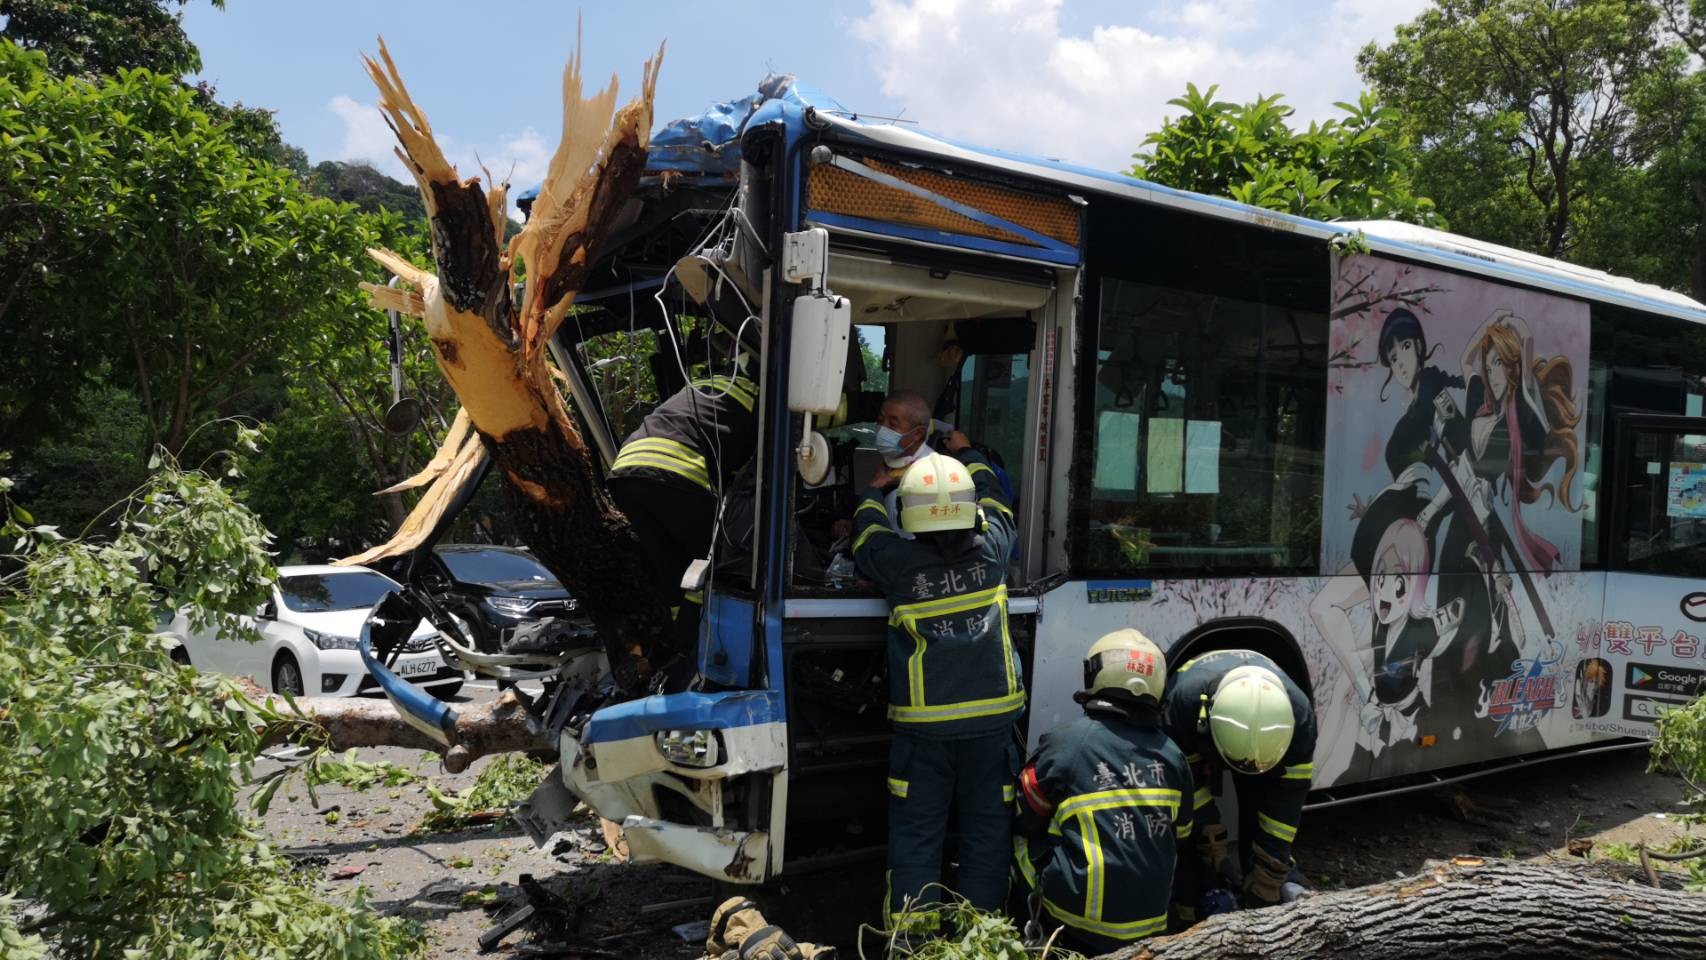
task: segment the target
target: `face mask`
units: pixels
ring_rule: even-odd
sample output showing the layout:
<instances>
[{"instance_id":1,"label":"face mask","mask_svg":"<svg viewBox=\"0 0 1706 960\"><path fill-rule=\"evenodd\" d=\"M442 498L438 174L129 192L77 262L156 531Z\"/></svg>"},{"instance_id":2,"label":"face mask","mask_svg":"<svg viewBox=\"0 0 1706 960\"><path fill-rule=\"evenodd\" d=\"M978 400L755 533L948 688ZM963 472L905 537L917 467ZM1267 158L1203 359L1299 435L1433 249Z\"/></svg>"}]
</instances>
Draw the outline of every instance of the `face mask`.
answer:
<instances>
[{"instance_id":1,"label":"face mask","mask_svg":"<svg viewBox=\"0 0 1706 960\"><path fill-rule=\"evenodd\" d=\"M885 457L891 459L897 459L906 455L901 441L902 434L885 426L880 426L876 435L876 449Z\"/></svg>"}]
</instances>

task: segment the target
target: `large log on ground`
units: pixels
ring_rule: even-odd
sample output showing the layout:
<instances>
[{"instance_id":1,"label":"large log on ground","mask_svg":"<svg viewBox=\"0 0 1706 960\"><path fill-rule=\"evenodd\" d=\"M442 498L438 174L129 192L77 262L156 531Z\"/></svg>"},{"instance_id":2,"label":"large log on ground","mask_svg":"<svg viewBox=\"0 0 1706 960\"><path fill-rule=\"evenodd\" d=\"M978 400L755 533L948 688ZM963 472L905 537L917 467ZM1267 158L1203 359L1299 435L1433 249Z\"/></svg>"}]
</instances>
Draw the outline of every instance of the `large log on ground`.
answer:
<instances>
[{"instance_id":1,"label":"large log on ground","mask_svg":"<svg viewBox=\"0 0 1706 960\"><path fill-rule=\"evenodd\" d=\"M497 753L518 752L554 752L557 744L530 716L514 690L504 690L492 701L459 709L456 727L456 745L447 749L404 720L402 716L387 700L308 698L296 699L294 707L281 697L266 692L244 679L247 695L284 715L296 717L324 732L329 747L336 750L378 746L391 746L440 752L448 772L459 773L481 757ZM302 730L288 723L269 730L268 745L302 739Z\"/></svg>"},{"instance_id":2,"label":"large log on ground","mask_svg":"<svg viewBox=\"0 0 1706 960\"><path fill-rule=\"evenodd\" d=\"M1706 956L1706 896L1632 883L1566 867L1462 858L1429 864L1417 875L1376 885L1316 895L1285 906L1215 916L1185 932L1106 955L1111 960L1300 960L1352 956L1372 960L1553 960L1566 957L1639 960Z\"/></svg>"},{"instance_id":3,"label":"large log on ground","mask_svg":"<svg viewBox=\"0 0 1706 960\"><path fill-rule=\"evenodd\" d=\"M422 317L441 369L460 400L471 432L454 429L430 467L403 485L431 485L390 542L342 562L361 563L406 552L422 544L457 494L472 480L483 448L504 478L505 497L524 542L575 596L598 629L619 682L632 692L642 688L652 671L653 643L669 634L668 600L638 587L653 580L630 526L597 482L593 461L552 377L546 348L592 268L600 245L636 187L647 153L659 57L647 62L640 96L616 111L616 80L594 97L582 97L578 49L563 74L563 133L527 225L505 246L507 183L486 191L478 177L463 179L438 146L424 114L412 100L382 41L379 61L366 61L379 92L381 110L401 145L397 153L417 180L431 223L436 273L420 269L389 250L369 252L408 285L407 290L364 285L374 305ZM526 296L515 297L515 282L526 274Z\"/></svg>"}]
</instances>

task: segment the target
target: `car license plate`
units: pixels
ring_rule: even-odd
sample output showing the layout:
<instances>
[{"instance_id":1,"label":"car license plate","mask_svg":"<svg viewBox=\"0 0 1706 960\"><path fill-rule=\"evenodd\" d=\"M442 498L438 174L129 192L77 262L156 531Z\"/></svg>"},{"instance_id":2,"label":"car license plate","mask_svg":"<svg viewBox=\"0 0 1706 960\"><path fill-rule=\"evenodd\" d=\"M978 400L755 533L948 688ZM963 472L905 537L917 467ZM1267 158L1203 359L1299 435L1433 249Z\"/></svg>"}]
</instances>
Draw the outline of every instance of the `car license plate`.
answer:
<instances>
[{"instance_id":1,"label":"car license plate","mask_svg":"<svg viewBox=\"0 0 1706 960\"><path fill-rule=\"evenodd\" d=\"M398 675L405 678L410 677L429 676L437 672L440 665L436 659L422 658L410 660L399 660L393 671Z\"/></svg>"}]
</instances>

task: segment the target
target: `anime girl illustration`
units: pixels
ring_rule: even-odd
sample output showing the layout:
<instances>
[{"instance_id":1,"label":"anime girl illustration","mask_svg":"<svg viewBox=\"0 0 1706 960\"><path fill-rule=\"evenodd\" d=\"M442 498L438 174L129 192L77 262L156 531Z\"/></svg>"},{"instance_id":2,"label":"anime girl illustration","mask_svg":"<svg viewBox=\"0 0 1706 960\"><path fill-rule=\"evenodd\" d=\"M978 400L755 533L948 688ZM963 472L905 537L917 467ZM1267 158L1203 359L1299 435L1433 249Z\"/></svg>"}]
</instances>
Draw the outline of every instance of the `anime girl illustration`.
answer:
<instances>
[{"instance_id":1,"label":"anime girl illustration","mask_svg":"<svg viewBox=\"0 0 1706 960\"><path fill-rule=\"evenodd\" d=\"M1398 308L1391 311L1384 320L1378 342L1379 362L1389 371L1379 394L1383 403L1394 382L1409 397L1404 410L1388 437L1385 448L1385 459L1395 481L1408 469L1427 462L1427 450L1434 431L1448 430L1449 440L1460 445L1465 427L1461 418L1439 419L1437 415L1440 399L1449 387L1464 388L1465 380L1428 363L1439 345L1429 346L1419 319L1408 309Z\"/></svg>"},{"instance_id":2,"label":"anime girl illustration","mask_svg":"<svg viewBox=\"0 0 1706 960\"><path fill-rule=\"evenodd\" d=\"M1530 328L1521 317L1503 310L1491 316L1470 339L1462 358L1468 414L1466 430L1443 431L1452 476L1417 518L1425 525L1449 509L1439 568L1442 574L1466 574L1441 578L1441 602L1462 598L1466 603L1460 666L1465 673L1478 673L1481 661L1490 659L1494 673L1505 671L1526 645L1514 607L1515 581L1520 577L1542 625L1548 624L1547 614L1531 586L1531 574L1550 574L1561 561L1559 549L1524 523L1523 508L1545 509L1547 498L1573 513L1583 508L1571 500L1571 486L1581 464L1575 431L1581 416L1571 395L1573 372L1568 358L1534 359ZM1463 422L1448 393L1436 400L1435 424ZM1556 485L1545 480L1554 464L1562 462L1564 471ZM1492 505L1509 505L1509 525Z\"/></svg>"},{"instance_id":3,"label":"anime girl illustration","mask_svg":"<svg viewBox=\"0 0 1706 960\"><path fill-rule=\"evenodd\" d=\"M1346 676L1350 678L1357 711L1356 747L1378 758L1387 748L1416 742L1423 725L1421 714L1433 699L1432 661L1450 646L1462 617L1463 600L1433 611L1427 602L1431 553L1423 527L1413 519L1397 519L1382 531L1379 541L1352 562L1359 572L1358 580L1336 579L1313 600L1309 613L1324 637L1348 639L1352 642L1330 644ZM1357 645L1349 611L1364 601L1369 605L1373 621L1369 645Z\"/></svg>"},{"instance_id":4,"label":"anime girl illustration","mask_svg":"<svg viewBox=\"0 0 1706 960\"><path fill-rule=\"evenodd\" d=\"M1585 615L1576 595L1545 579L1574 566L1582 535L1579 517L1586 481L1582 408L1591 316L1582 302L1367 255L1355 255L1337 263L1329 360L1325 496L1349 513L1324 513L1321 551L1326 579L1306 603L1328 653L1320 700L1329 712L1348 717L1317 760L1318 777L1328 768L1369 776L1441 767L1465 760L1538 749L1565 732L1542 720L1554 706L1521 698L1543 684L1513 686L1522 665L1561 674L1569 664L1549 660L1550 644ZM1535 722L1502 722L1525 711Z\"/></svg>"},{"instance_id":5,"label":"anime girl illustration","mask_svg":"<svg viewBox=\"0 0 1706 960\"><path fill-rule=\"evenodd\" d=\"M1380 392L1381 402L1403 395L1406 405L1387 437L1383 455L1393 481L1366 502L1354 495L1349 507L1356 522L1350 560L1311 602L1310 614L1346 676L1359 717L1356 745L1378 757L1386 747L1415 737L1419 712L1432 701L1431 671L1423 666L1447 647L1465 608L1463 602L1442 603L1437 622L1426 601L1434 532L1418 519L1430 504L1427 490L1434 472L1429 453L1440 433L1464 443L1469 427L1462 417L1440 417L1441 397L1449 399L1448 388L1462 387L1465 381L1428 362L1439 347L1428 343L1420 320L1411 310L1399 307L1385 316L1378 341L1378 360L1388 372ZM1349 611L1368 603L1373 620L1368 645L1362 643ZM1349 750L1335 754L1349 764Z\"/></svg>"},{"instance_id":6,"label":"anime girl illustration","mask_svg":"<svg viewBox=\"0 0 1706 960\"><path fill-rule=\"evenodd\" d=\"M1437 604L1461 610L1457 633L1443 659L1455 677L1443 708L1463 716L1481 716L1490 690L1555 633L1533 578L1550 574L1562 562L1560 549L1529 527L1523 513L1559 505L1572 512L1582 509L1570 493L1581 461L1575 431L1581 417L1571 393L1573 371L1567 357L1536 358L1527 321L1508 311L1497 311L1469 338L1462 360L1467 415L1459 413L1449 393L1437 396L1434 435L1442 440L1438 447L1441 486L1416 520L1426 528L1444 520L1444 539L1438 555ZM1530 726L1469 724L1470 740L1537 737ZM1517 595L1525 595L1543 637L1528 637ZM1539 744L1500 743L1510 750L1539 749ZM1556 463L1564 467L1556 484L1547 479Z\"/></svg>"}]
</instances>

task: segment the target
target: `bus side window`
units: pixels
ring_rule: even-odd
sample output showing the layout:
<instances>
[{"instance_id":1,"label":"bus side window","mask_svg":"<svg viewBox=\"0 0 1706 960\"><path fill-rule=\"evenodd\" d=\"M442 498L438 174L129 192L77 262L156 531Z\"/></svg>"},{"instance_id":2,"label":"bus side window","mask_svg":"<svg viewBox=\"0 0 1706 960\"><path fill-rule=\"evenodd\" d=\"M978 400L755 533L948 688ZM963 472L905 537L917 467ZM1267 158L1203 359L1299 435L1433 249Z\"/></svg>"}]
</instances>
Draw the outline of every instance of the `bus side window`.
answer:
<instances>
[{"instance_id":1,"label":"bus side window","mask_svg":"<svg viewBox=\"0 0 1706 960\"><path fill-rule=\"evenodd\" d=\"M1082 566L1088 572L1233 569L1303 572L1315 568L1319 546L1321 473L1324 444L1327 318L1323 314L1105 276L1101 281L1097 369L1089 383L1094 392L1092 456Z\"/></svg>"},{"instance_id":2,"label":"bus side window","mask_svg":"<svg viewBox=\"0 0 1706 960\"><path fill-rule=\"evenodd\" d=\"M1626 463L1620 501L1625 514L1620 569L1691 578L1706 576L1706 436L1663 430L1636 429L1629 443L1630 462Z\"/></svg>"}]
</instances>

